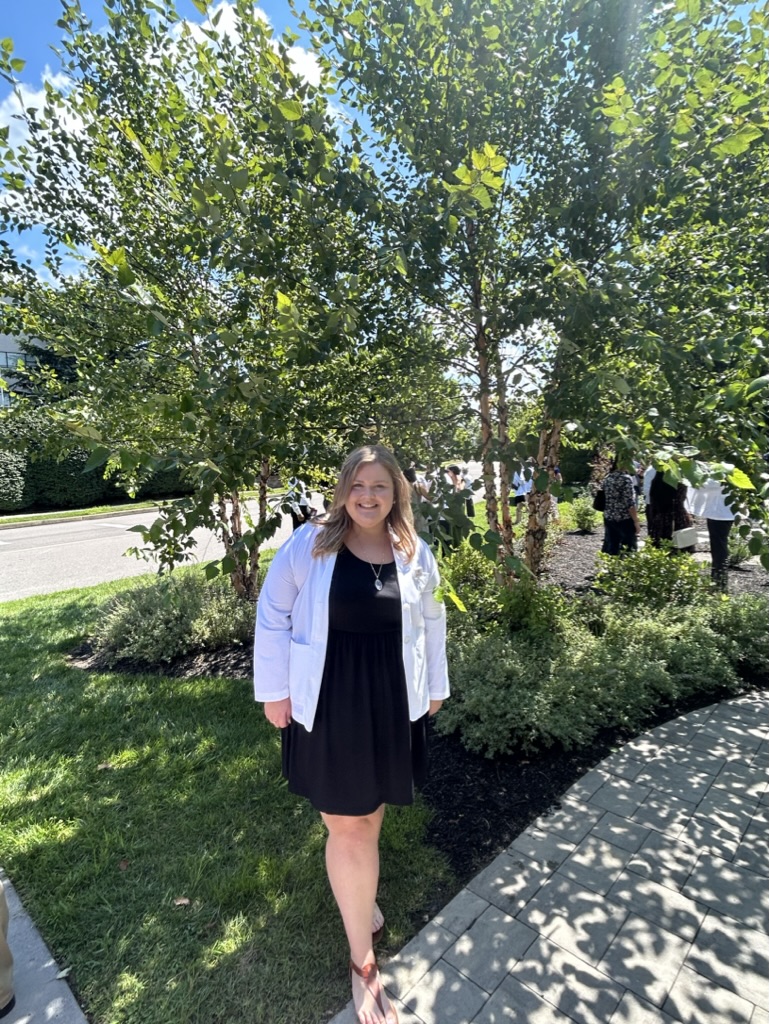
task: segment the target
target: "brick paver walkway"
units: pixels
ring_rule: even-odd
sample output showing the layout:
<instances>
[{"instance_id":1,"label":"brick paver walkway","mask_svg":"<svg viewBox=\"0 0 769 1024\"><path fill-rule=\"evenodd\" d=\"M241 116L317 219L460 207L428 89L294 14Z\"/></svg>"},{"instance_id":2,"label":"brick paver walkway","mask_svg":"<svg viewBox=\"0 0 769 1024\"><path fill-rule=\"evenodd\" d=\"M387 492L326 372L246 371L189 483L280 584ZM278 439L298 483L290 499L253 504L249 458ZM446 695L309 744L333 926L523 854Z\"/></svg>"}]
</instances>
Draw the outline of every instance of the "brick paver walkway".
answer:
<instances>
[{"instance_id":1,"label":"brick paver walkway","mask_svg":"<svg viewBox=\"0 0 769 1024\"><path fill-rule=\"evenodd\" d=\"M536 821L463 890L382 971L399 1011L401 1024L674 1024L769 1024L769 694L758 693L697 710L634 739L589 772L565 794L557 811ZM351 1003L331 1024L355 1024Z\"/></svg>"}]
</instances>

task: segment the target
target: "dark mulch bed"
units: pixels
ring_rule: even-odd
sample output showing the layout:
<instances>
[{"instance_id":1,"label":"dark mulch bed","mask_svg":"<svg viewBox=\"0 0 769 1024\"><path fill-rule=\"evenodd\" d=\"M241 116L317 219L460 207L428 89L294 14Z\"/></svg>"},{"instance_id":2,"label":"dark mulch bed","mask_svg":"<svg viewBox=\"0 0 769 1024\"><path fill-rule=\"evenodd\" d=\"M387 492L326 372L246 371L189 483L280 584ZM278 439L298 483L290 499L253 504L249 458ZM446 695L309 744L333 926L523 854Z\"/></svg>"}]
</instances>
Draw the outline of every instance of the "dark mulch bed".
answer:
<instances>
[{"instance_id":1,"label":"dark mulch bed","mask_svg":"<svg viewBox=\"0 0 769 1024\"><path fill-rule=\"evenodd\" d=\"M455 736L441 736L432 731L430 752L431 770L424 796L434 815L428 829L428 840L445 854L460 886L466 883L538 817L555 809L567 788L631 736L618 730L606 731L587 747L575 752L554 749L533 757L504 757L493 760L466 751ZM563 535L550 560L546 579L575 594L589 589L595 572L595 557L601 546L601 534L587 535L575 532ZM248 678L251 674L251 652L241 646L219 651L188 656L163 668L164 674L184 678L208 675ZM769 574L759 566L750 565L730 572L729 588L732 593L760 593L769 596ZM72 654L73 663L85 669L96 667L91 650L85 646ZM663 710L647 724L651 727L700 705ZM425 921L444 904L446 893L437 893L434 906L422 909ZM126 672L136 668L127 664L115 667Z\"/></svg>"},{"instance_id":2,"label":"dark mulch bed","mask_svg":"<svg viewBox=\"0 0 769 1024\"><path fill-rule=\"evenodd\" d=\"M544 575L545 581L557 584L569 592L580 593L590 590L596 571L596 557L601 549L603 534L602 529L592 534L584 534L577 531L564 534L554 551ZM769 596L769 574L754 558L728 570L728 589L731 594L751 593ZM710 557L705 550L698 547L696 557L706 560ZM706 532L706 522L702 519L695 519L698 529ZM642 524L641 539L647 541L646 529Z\"/></svg>"}]
</instances>

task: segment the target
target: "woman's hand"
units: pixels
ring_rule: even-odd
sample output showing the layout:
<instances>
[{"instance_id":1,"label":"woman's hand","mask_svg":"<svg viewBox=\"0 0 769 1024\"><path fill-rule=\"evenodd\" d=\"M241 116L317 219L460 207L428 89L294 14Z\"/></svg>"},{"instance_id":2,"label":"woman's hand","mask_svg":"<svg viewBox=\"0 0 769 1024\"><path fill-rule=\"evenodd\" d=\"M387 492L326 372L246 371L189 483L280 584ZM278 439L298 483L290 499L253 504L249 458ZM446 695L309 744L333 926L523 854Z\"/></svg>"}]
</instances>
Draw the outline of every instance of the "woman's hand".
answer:
<instances>
[{"instance_id":1,"label":"woman's hand","mask_svg":"<svg viewBox=\"0 0 769 1024\"><path fill-rule=\"evenodd\" d=\"M292 722L291 709L291 701L289 697L278 701L269 701L264 703L264 713L270 723L281 729L285 728Z\"/></svg>"},{"instance_id":2,"label":"woman's hand","mask_svg":"<svg viewBox=\"0 0 769 1024\"><path fill-rule=\"evenodd\" d=\"M429 711L429 716L431 717L435 715L440 709L444 700L430 700Z\"/></svg>"}]
</instances>

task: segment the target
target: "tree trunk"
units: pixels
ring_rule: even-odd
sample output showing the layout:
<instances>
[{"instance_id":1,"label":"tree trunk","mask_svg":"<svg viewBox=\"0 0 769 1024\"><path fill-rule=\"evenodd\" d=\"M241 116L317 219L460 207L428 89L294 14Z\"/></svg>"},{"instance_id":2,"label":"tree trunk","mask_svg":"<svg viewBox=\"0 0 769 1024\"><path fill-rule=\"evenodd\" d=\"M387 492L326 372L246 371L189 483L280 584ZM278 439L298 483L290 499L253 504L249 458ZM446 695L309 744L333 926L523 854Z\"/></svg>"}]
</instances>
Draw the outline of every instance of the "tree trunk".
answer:
<instances>
[{"instance_id":1,"label":"tree trunk","mask_svg":"<svg viewBox=\"0 0 769 1024\"><path fill-rule=\"evenodd\" d=\"M528 523L524 543L524 562L534 575L539 575L544 565L544 550L549 522L553 513L552 496L550 490L550 486L555 476L554 470L558 463L562 425L562 420L551 420L544 425L540 434L535 481L527 499L528 515ZM548 474L547 487L541 491L537 488L536 483L543 473Z\"/></svg>"},{"instance_id":2,"label":"tree trunk","mask_svg":"<svg viewBox=\"0 0 769 1024\"><path fill-rule=\"evenodd\" d=\"M235 562L229 573L232 584L237 594L245 600L255 601L257 594L256 583L259 557L258 544L251 549L245 557L243 549L243 511L240 494L236 489L228 494L220 496L218 502L218 516L221 527L221 534L226 556Z\"/></svg>"},{"instance_id":3,"label":"tree trunk","mask_svg":"<svg viewBox=\"0 0 769 1024\"><path fill-rule=\"evenodd\" d=\"M491 372L489 354L489 342L484 328L481 305L482 295L482 284L477 279L473 286L474 313L476 317L475 334L475 346L479 379L479 406L481 430L481 454L487 522L490 530L500 532L495 474L492 449L494 436L491 407Z\"/></svg>"},{"instance_id":4,"label":"tree trunk","mask_svg":"<svg viewBox=\"0 0 769 1024\"><path fill-rule=\"evenodd\" d=\"M513 555L513 528L509 500L511 484L509 463L505 457L509 442L509 413L506 382L498 346L494 354L497 394L497 429L498 451L500 455L499 468L499 498L501 506L501 527L502 547L505 555Z\"/></svg>"}]
</instances>

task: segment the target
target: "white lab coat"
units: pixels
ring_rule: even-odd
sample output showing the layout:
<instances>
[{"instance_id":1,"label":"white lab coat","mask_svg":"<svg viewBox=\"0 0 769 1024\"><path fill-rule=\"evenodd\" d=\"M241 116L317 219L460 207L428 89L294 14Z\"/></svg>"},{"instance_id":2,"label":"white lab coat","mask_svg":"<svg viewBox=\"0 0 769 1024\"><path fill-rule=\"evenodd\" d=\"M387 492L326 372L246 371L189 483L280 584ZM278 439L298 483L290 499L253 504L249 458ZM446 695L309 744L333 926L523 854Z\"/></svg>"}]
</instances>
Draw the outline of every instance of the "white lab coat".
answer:
<instances>
[{"instance_id":1,"label":"white lab coat","mask_svg":"<svg viewBox=\"0 0 769 1024\"><path fill-rule=\"evenodd\" d=\"M325 662L329 623L329 593L336 555L313 558L312 550L320 525L309 523L304 525L280 548L271 564L258 600L254 652L254 692L256 701L275 701L291 697L292 718L312 731ZM434 593L440 579L435 558L425 542L420 539L414 559L409 563L397 548L393 548L402 606L402 648L410 718L414 722L428 711L430 700L442 700L450 695L446 655L446 621L444 604L435 599Z\"/></svg>"}]
</instances>

